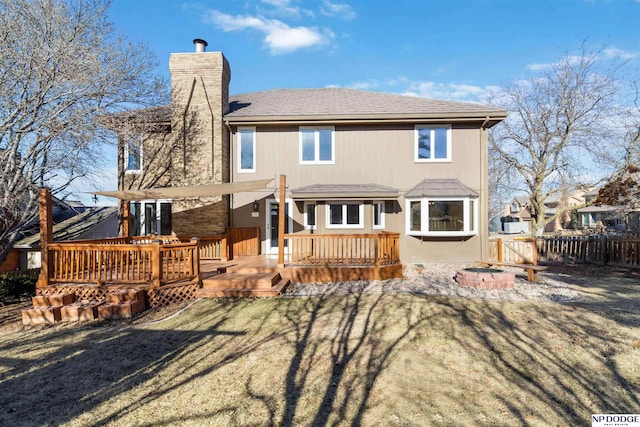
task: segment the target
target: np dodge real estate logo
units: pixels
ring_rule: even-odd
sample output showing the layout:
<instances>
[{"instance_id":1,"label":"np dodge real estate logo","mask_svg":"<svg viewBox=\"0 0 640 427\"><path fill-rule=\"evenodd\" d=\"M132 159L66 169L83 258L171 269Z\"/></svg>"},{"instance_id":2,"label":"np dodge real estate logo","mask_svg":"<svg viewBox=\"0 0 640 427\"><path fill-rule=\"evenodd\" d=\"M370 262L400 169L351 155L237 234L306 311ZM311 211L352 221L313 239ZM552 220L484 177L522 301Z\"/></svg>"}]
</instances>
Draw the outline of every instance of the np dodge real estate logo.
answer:
<instances>
[{"instance_id":1,"label":"np dodge real estate logo","mask_svg":"<svg viewBox=\"0 0 640 427\"><path fill-rule=\"evenodd\" d=\"M640 414L592 414L592 427L640 427Z\"/></svg>"}]
</instances>

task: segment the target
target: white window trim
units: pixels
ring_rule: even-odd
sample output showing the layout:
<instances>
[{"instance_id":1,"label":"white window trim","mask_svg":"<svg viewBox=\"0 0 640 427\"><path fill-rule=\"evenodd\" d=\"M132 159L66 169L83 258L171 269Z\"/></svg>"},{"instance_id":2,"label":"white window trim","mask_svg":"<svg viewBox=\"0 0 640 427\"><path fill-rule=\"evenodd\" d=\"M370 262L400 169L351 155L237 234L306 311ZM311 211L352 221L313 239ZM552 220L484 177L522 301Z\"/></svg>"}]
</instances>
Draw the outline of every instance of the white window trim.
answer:
<instances>
[{"instance_id":1,"label":"white window trim","mask_svg":"<svg viewBox=\"0 0 640 427\"><path fill-rule=\"evenodd\" d=\"M237 138L237 163L238 173L256 173L256 127L239 127L236 132ZM248 169L242 169L242 149L241 132L243 131L252 131L252 141L253 159L253 163L252 168Z\"/></svg>"},{"instance_id":2,"label":"white window trim","mask_svg":"<svg viewBox=\"0 0 640 427\"><path fill-rule=\"evenodd\" d=\"M375 229L385 229L385 210L386 202L384 201L374 201L372 204L372 228ZM375 205L380 205L380 223L379 225L375 225Z\"/></svg>"},{"instance_id":3,"label":"white window trim","mask_svg":"<svg viewBox=\"0 0 640 427\"><path fill-rule=\"evenodd\" d=\"M303 213L304 221L304 229L310 230L314 230L317 228L318 216L317 217L318 210L318 206L317 202L305 202L303 207L304 211ZM315 223L314 225L310 225L308 221L308 214L307 207L311 205L315 206L314 207L315 215Z\"/></svg>"},{"instance_id":4,"label":"white window trim","mask_svg":"<svg viewBox=\"0 0 640 427\"><path fill-rule=\"evenodd\" d=\"M124 141L124 164L125 174L138 174L142 173L144 167L143 162L144 157L143 155L144 141L141 135L139 136L140 150L139 154L140 158L140 165L139 169L128 169L129 153L129 145L130 145L128 141Z\"/></svg>"},{"instance_id":5,"label":"white window trim","mask_svg":"<svg viewBox=\"0 0 640 427\"><path fill-rule=\"evenodd\" d=\"M325 210L326 228L329 229L364 229L364 203L361 201L341 201L327 201ZM330 205L337 204L343 205L343 224L331 224ZM346 224L347 216L347 205L359 205L359 224Z\"/></svg>"},{"instance_id":6,"label":"white window trim","mask_svg":"<svg viewBox=\"0 0 640 427\"><path fill-rule=\"evenodd\" d=\"M335 164L335 126L301 126L299 129L299 163L303 165L309 165L316 164L314 165L327 164ZM302 135L304 130L312 130L316 131L321 130L331 130L331 161L323 160L324 161L319 160L319 152L320 150L319 133L314 131L314 158L317 160L309 161L303 160L303 139Z\"/></svg>"},{"instance_id":7,"label":"white window trim","mask_svg":"<svg viewBox=\"0 0 640 427\"><path fill-rule=\"evenodd\" d=\"M452 130L451 125L416 125L414 128L414 161L418 163L444 163L452 161ZM430 140L432 145L430 151L432 157L428 159L420 158L419 155L419 129L431 129L431 136ZM447 130L446 135L446 142L447 158L435 158L435 150L434 146L435 140L435 135L434 128L443 128Z\"/></svg>"},{"instance_id":8,"label":"white window trim","mask_svg":"<svg viewBox=\"0 0 640 427\"><path fill-rule=\"evenodd\" d=\"M155 204L156 217L152 220L155 222L155 226L156 230L160 230L161 220L161 204L166 203L174 204L172 199L145 199L143 200L136 200L135 203L140 203L140 224L141 228L140 232L143 233L143 228L147 221L146 217L146 213L145 204ZM146 234L141 234L141 236L146 236Z\"/></svg>"},{"instance_id":9,"label":"white window trim","mask_svg":"<svg viewBox=\"0 0 640 427\"><path fill-rule=\"evenodd\" d=\"M405 200L405 231L407 235L420 236L472 236L478 234L478 198L444 197L441 198L411 198ZM460 231L430 231L427 229L429 224L428 205L429 201L463 201L464 230ZM411 217L410 202L420 201L421 227L420 231L411 230ZM473 224L470 224L470 200L474 200L473 207Z\"/></svg>"}]
</instances>

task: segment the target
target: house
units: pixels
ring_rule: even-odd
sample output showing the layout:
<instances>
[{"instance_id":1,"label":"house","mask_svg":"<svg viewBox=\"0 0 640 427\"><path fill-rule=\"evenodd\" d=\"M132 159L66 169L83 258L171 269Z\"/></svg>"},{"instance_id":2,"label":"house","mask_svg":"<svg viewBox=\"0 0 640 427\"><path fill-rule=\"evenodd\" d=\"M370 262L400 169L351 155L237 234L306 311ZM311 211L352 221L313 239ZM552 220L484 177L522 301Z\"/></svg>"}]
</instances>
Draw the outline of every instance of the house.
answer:
<instances>
[{"instance_id":1,"label":"house","mask_svg":"<svg viewBox=\"0 0 640 427\"><path fill-rule=\"evenodd\" d=\"M27 225L22 231L19 238L17 239L4 262L0 263L0 272L13 271L26 268L25 267L23 250L17 247L21 242L25 242L31 239L38 239L39 227L37 218ZM80 215L89 208L85 206L79 201L65 200L54 197L52 199L52 223L58 224Z\"/></svg>"},{"instance_id":2,"label":"house","mask_svg":"<svg viewBox=\"0 0 640 427\"><path fill-rule=\"evenodd\" d=\"M82 206L77 214L57 222L54 214L53 237L53 242L66 241L73 241L114 237L118 235L118 209L112 206L102 207L86 207ZM12 250L18 255L20 270L26 270L40 268L40 233L34 233L15 242Z\"/></svg>"},{"instance_id":3,"label":"house","mask_svg":"<svg viewBox=\"0 0 640 427\"><path fill-rule=\"evenodd\" d=\"M585 204L585 197L586 191L582 189L577 189L572 191L552 194L544 201L545 232L556 232L560 230L571 229L576 228L577 224L574 215L575 211ZM496 215L491 222L490 227L490 232L503 232L507 234L520 233L531 233L531 223L530 202L528 197L523 197L519 196L512 199L511 203L505 204L504 211L500 214ZM554 216L560 211L562 212L558 216Z\"/></svg>"},{"instance_id":4,"label":"house","mask_svg":"<svg viewBox=\"0 0 640 427\"><path fill-rule=\"evenodd\" d=\"M558 192L551 195L545 200L545 216L546 224L544 230L546 232L553 232L566 229L573 229L577 226L572 213L581 206L585 205L585 195L587 191L583 189L575 189L575 190L564 192ZM559 211L559 215L555 216Z\"/></svg>"},{"instance_id":5,"label":"house","mask_svg":"<svg viewBox=\"0 0 640 427\"><path fill-rule=\"evenodd\" d=\"M286 176L284 232L288 235L344 235L391 232L400 234L400 254L402 262L470 262L487 257L488 236L487 177L487 130L508 116L505 110L473 103L445 101L341 88L297 89L278 89L229 96L230 66L222 52L207 52L206 41L195 39L196 52L171 54L170 61L172 105L136 112L122 121L139 126L119 126L119 191L149 188L248 183ZM229 227L258 228L261 254L277 254L278 248L280 190L276 179L268 188L189 199L154 198L132 201L128 206L132 234L210 235L223 232Z\"/></svg>"},{"instance_id":6,"label":"house","mask_svg":"<svg viewBox=\"0 0 640 427\"><path fill-rule=\"evenodd\" d=\"M585 201L587 206L577 210L578 216L579 227L588 230L596 230L600 231L605 229L619 231L623 231L627 229L627 220L631 229L640 224L640 212L632 212L625 214L624 208L620 206L614 206L603 204L595 204L600 190L601 189L597 188L590 191L585 194Z\"/></svg>"}]
</instances>

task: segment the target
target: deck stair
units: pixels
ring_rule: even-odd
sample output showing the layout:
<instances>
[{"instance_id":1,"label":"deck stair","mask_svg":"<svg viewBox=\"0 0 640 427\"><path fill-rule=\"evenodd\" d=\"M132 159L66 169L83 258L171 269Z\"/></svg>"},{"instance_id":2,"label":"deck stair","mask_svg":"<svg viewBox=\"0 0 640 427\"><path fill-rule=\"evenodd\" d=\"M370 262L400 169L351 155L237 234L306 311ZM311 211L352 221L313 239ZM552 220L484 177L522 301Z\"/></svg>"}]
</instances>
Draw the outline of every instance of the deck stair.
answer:
<instances>
[{"instance_id":1,"label":"deck stair","mask_svg":"<svg viewBox=\"0 0 640 427\"><path fill-rule=\"evenodd\" d=\"M66 293L34 296L32 300L33 308L22 310L23 325L32 325L54 323L61 321L83 321L99 319L112 319L129 318L146 309L145 291L134 289L118 289L105 294L104 299L84 300L76 300L75 293Z\"/></svg>"},{"instance_id":2,"label":"deck stair","mask_svg":"<svg viewBox=\"0 0 640 427\"><path fill-rule=\"evenodd\" d=\"M97 307L97 314L100 319L114 319L129 318L136 314L146 310L145 293L143 290L131 289L124 289L118 291L110 292L105 295L105 304L101 305Z\"/></svg>"},{"instance_id":3,"label":"deck stair","mask_svg":"<svg viewBox=\"0 0 640 427\"><path fill-rule=\"evenodd\" d=\"M279 295L289 284L289 279L283 279L280 274L276 269L271 267L249 266L224 266L217 269L219 273L210 276L202 280L202 288L199 289L196 295L198 297L271 297Z\"/></svg>"}]
</instances>

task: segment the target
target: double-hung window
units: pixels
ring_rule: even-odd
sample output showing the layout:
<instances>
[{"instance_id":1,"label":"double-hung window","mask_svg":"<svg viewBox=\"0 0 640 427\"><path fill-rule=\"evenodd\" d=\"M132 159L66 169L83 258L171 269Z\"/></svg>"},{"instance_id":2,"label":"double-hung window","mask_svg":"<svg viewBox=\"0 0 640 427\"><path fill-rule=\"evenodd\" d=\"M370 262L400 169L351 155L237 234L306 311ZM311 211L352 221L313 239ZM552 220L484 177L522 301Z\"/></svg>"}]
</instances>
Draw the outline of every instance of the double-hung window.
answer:
<instances>
[{"instance_id":1,"label":"double-hung window","mask_svg":"<svg viewBox=\"0 0 640 427\"><path fill-rule=\"evenodd\" d=\"M238 137L237 145L238 149L237 159L238 157L238 173L254 173L256 170L256 135L255 128L239 128L237 133Z\"/></svg>"},{"instance_id":2,"label":"double-hung window","mask_svg":"<svg viewBox=\"0 0 640 427\"><path fill-rule=\"evenodd\" d=\"M335 142L334 127L300 127L299 134L299 158L300 164L335 164Z\"/></svg>"},{"instance_id":3,"label":"double-hung window","mask_svg":"<svg viewBox=\"0 0 640 427\"><path fill-rule=\"evenodd\" d=\"M364 228L364 206L362 202L330 202L332 201L326 203L326 228Z\"/></svg>"},{"instance_id":4,"label":"double-hung window","mask_svg":"<svg viewBox=\"0 0 640 427\"><path fill-rule=\"evenodd\" d=\"M125 171L128 173L134 173L142 171L142 139L141 135L134 136L136 137L127 138L124 142Z\"/></svg>"},{"instance_id":5,"label":"double-hung window","mask_svg":"<svg viewBox=\"0 0 640 427\"><path fill-rule=\"evenodd\" d=\"M406 204L406 231L407 235L428 236L460 236L477 234L477 212L478 206L476 198L429 198L407 199Z\"/></svg>"},{"instance_id":6,"label":"double-hung window","mask_svg":"<svg viewBox=\"0 0 640 427\"><path fill-rule=\"evenodd\" d=\"M449 162L452 160L451 153L451 125L433 125L425 126L415 126L414 136L415 140L415 162Z\"/></svg>"}]
</instances>

